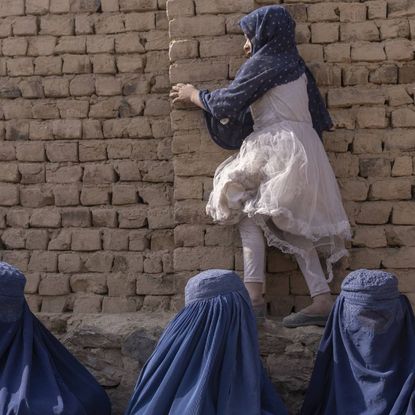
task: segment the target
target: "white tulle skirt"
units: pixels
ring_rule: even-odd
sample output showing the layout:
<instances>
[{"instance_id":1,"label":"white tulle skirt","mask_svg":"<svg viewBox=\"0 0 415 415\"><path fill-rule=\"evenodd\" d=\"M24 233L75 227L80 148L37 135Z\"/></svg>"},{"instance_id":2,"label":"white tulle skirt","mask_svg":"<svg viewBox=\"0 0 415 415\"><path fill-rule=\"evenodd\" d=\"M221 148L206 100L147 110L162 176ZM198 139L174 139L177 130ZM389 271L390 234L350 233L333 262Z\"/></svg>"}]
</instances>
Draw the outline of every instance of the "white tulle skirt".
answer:
<instances>
[{"instance_id":1,"label":"white tulle skirt","mask_svg":"<svg viewBox=\"0 0 415 415\"><path fill-rule=\"evenodd\" d=\"M215 222L223 224L236 224L246 215L253 218L262 229L269 245L274 246L286 253L301 255L307 263L310 250L315 248L326 258L328 281L332 279L332 264L348 254L343 241L351 238L350 226L344 208L336 179L321 141L311 124L302 122L283 121L255 131L246 138L239 152L225 160L216 170L212 189L206 209Z\"/></svg>"}]
</instances>

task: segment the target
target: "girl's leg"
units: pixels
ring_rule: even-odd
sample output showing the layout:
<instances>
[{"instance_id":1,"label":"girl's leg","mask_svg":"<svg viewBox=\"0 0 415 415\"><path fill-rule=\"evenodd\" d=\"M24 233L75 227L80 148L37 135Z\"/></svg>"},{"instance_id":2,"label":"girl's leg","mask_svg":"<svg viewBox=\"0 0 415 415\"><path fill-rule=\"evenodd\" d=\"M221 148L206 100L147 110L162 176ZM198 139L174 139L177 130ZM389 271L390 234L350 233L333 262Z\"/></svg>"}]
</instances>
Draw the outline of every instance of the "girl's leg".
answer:
<instances>
[{"instance_id":1,"label":"girl's leg","mask_svg":"<svg viewBox=\"0 0 415 415\"><path fill-rule=\"evenodd\" d=\"M330 313L333 303L330 288L326 280L317 252L314 248L310 248L307 261L299 255L295 255L299 266L303 274L310 292L311 297L313 301L311 305L302 310L302 313L309 315L326 315Z\"/></svg>"},{"instance_id":2,"label":"girl's leg","mask_svg":"<svg viewBox=\"0 0 415 415\"><path fill-rule=\"evenodd\" d=\"M264 237L261 228L250 218L246 217L239 223L239 229L241 237L243 250L244 270L244 282L250 296L253 305L256 306L260 305L264 303L263 295L265 279L265 260L266 254Z\"/></svg>"}]
</instances>

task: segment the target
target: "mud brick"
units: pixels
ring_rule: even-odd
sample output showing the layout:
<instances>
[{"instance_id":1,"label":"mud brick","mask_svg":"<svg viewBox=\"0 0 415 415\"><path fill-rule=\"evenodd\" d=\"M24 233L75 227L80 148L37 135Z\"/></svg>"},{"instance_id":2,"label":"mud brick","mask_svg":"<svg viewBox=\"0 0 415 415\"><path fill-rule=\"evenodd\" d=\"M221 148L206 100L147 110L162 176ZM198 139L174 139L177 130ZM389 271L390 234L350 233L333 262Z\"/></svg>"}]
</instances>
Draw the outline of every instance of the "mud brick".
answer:
<instances>
[{"instance_id":1,"label":"mud brick","mask_svg":"<svg viewBox=\"0 0 415 415\"><path fill-rule=\"evenodd\" d=\"M141 13L129 13L125 15L125 26L127 31L136 31L141 32L148 31L152 30L156 28L156 24L155 13L151 12L143 12Z\"/></svg>"},{"instance_id":2,"label":"mud brick","mask_svg":"<svg viewBox=\"0 0 415 415\"><path fill-rule=\"evenodd\" d=\"M412 175L413 169L413 164L412 157L410 156L401 156L396 158L395 159L393 165L392 172L392 176L398 177L401 176L408 176Z\"/></svg>"},{"instance_id":3,"label":"mud brick","mask_svg":"<svg viewBox=\"0 0 415 415\"><path fill-rule=\"evenodd\" d=\"M400 179L396 178L394 179L388 179L376 181L371 185L370 195L371 199L390 200L400 200L411 199L412 195L411 191L412 189L410 180L404 179Z\"/></svg>"},{"instance_id":4,"label":"mud brick","mask_svg":"<svg viewBox=\"0 0 415 415\"><path fill-rule=\"evenodd\" d=\"M46 146L46 154L49 161L54 162L78 162L78 147L77 143L71 142L68 143L64 142L58 142L56 143L48 143Z\"/></svg>"},{"instance_id":5,"label":"mud brick","mask_svg":"<svg viewBox=\"0 0 415 415\"><path fill-rule=\"evenodd\" d=\"M351 57L352 61L374 62L383 61L386 59L386 56L383 44L375 42L362 42L360 43L353 43L351 50Z\"/></svg>"},{"instance_id":6,"label":"mud brick","mask_svg":"<svg viewBox=\"0 0 415 415\"><path fill-rule=\"evenodd\" d=\"M40 209L35 209L32 213L30 219L30 226L33 228L59 228L61 225L61 216L59 210L55 208L42 208Z\"/></svg>"},{"instance_id":7,"label":"mud brick","mask_svg":"<svg viewBox=\"0 0 415 415\"><path fill-rule=\"evenodd\" d=\"M24 209L19 208L15 209L8 209L7 212L6 216L7 224L9 227L16 228L28 228L29 226L30 213L26 210Z\"/></svg>"},{"instance_id":8,"label":"mud brick","mask_svg":"<svg viewBox=\"0 0 415 415\"><path fill-rule=\"evenodd\" d=\"M90 253L86 255L83 255L83 259L85 268L88 272L110 272L112 268L113 260L113 254L108 252L97 252L93 253Z\"/></svg>"},{"instance_id":9,"label":"mud brick","mask_svg":"<svg viewBox=\"0 0 415 415\"><path fill-rule=\"evenodd\" d=\"M368 18L371 19L385 19L387 14L387 2L383 0L371 0L367 2L368 10Z\"/></svg>"},{"instance_id":10,"label":"mud brick","mask_svg":"<svg viewBox=\"0 0 415 415\"><path fill-rule=\"evenodd\" d=\"M55 206L75 206L79 205L79 186L76 184L71 184L69 185L58 185L53 188L53 194L55 198Z\"/></svg>"},{"instance_id":11,"label":"mud brick","mask_svg":"<svg viewBox=\"0 0 415 415\"><path fill-rule=\"evenodd\" d=\"M134 231L129 232L129 250L132 251L144 251L144 250L149 248L149 232L146 230L138 230Z\"/></svg>"},{"instance_id":12,"label":"mud brick","mask_svg":"<svg viewBox=\"0 0 415 415\"><path fill-rule=\"evenodd\" d=\"M68 55L63 55L63 63L62 72L69 74L75 74L88 73L92 72L92 67L90 58L86 55Z\"/></svg>"},{"instance_id":13,"label":"mud brick","mask_svg":"<svg viewBox=\"0 0 415 415\"><path fill-rule=\"evenodd\" d=\"M69 277L70 276L58 274L48 274L43 276L42 277L39 286L39 294L48 296L49 295L53 296L57 295L61 295L70 294Z\"/></svg>"},{"instance_id":14,"label":"mud brick","mask_svg":"<svg viewBox=\"0 0 415 415\"><path fill-rule=\"evenodd\" d=\"M16 152L15 147L13 143L8 143L3 141L1 144L0 149L0 160L3 161L8 161L15 160L16 158Z\"/></svg>"},{"instance_id":15,"label":"mud brick","mask_svg":"<svg viewBox=\"0 0 415 415\"><path fill-rule=\"evenodd\" d=\"M23 15L25 6L24 5L24 0L3 0L0 4L0 17L12 16Z\"/></svg>"},{"instance_id":16,"label":"mud brick","mask_svg":"<svg viewBox=\"0 0 415 415\"><path fill-rule=\"evenodd\" d=\"M175 243L177 247L194 247L202 245L204 240L204 227L199 225L189 225L179 225L175 227L174 232Z\"/></svg>"},{"instance_id":17,"label":"mud brick","mask_svg":"<svg viewBox=\"0 0 415 415\"><path fill-rule=\"evenodd\" d=\"M134 296L136 293L136 278L134 275L117 273L118 274L110 274L108 277L108 289L110 297L121 297Z\"/></svg>"},{"instance_id":18,"label":"mud brick","mask_svg":"<svg viewBox=\"0 0 415 415\"><path fill-rule=\"evenodd\" d=\"M50 97L56 98L67 97L69 94L69 82L67 79L59 77L54 77L50 78L43 79L43 85L45 96Z\"/></svg>"},{"instance_id":19,"label":"mud brick","mask_svg":"<svg viewBox=\"0 0 415 415\"><path fill-rule=\"evenodd\" d=\"M103 185L105 186L83 186L81 193L81 204L85 206L104 205L109 204L110 200L110 187Z\"/></svg>"},{"instance_id":20,"label":"mud brick","mask_svg":"<svg viewBox=\"0 0 415 415\"><path fill-rule=\"evenodd\" d=\"M49 10L49 0L26 0L26 13L29 14L39 15L46 14Z\"/></svg>"},{"instance_id":21,"label":"mud brick","mask_svg":"<svg viewBox=\"0 0 415 415\"><path fill-rule=\"evenodd\" d=\"M65 254L60 254L58 257L58 266L59 272L64 273L76 273L81 271L82 265L81 257L76 253L63 253Z\"/></svg>"},{"instance_id":22,"label":"mud brick","mask_svg":"<svg viewBox=\"0 0 415 415\"><path fill-rule=\"evenodd\" d=\"M75 251L96 251L101 249L101 234L99 230L90 230L84 229L86 230L73 230L72 235L72 242L71 249Z\"/></svg>"},{"instance_id":23,"label":"mud brick","mask_svg":"<svg viewBox=\"0 0 415 415\"><path fill-rule=\"evenodd\" d=\"M118 212L119 227L127 229L130 228L139 228L144 227L147 223L147 215L148 211L147 206L143 205L138 205L134 207L130 207L120 208Z\"/></svg>"},{"instance_id":24,"label":"mud brick","mask_svg":"<svg viewBox=\"0 0 415 415\"><path fill-rule=\"evenodd\" d=\"M53 252L45 251L32 252L28 266L28 271L43 272L57 272L57 254Z\"/></svg>"},{"instance_id":25,"label":"mud brick","mask_svg":"<svg viewBox=\"0 0 415 415\"><path fill-rule=\"evenodd\" d=\"M51 101L42 100L38 100L34 102L33 107L33 118L42 119L55 119L59 118L59 112L55 102Z\"/></svg>"},{"instance_id":26,"label":"mud brick","mask_svg":"<svg viewBox=\"0 0 415 415\"><path fill-rule=\"evenodd\" d=\"M339 16L338 7L336 3L322 3L320 4L312 4L308 6L307 11L308 22L329 21L339 21Z\"/></svg>"},{"instance_id":27,"label":"mud brick","mask_svg":"<svg viewBox=\"0 0 415 415\"><path fill-rule=\"evenodd\" d=\"M409 201L407 202L397 202L393 204L392 222L393 224L404 225L415 225L415 203Z\"/></svg>"},{"instance_id":28,"label":"mud brick","mask_svg":"<svg viewBox=\"0 0 415 415\"><path fill-rule=\"evenodd\" d=\"M83 138L86 139L96 139L103 138L102 128L101 123L99 120L88 119L82 121L82 126Z\"/></svg>"},{"instance_id":29,"label":"mud brick","mask_svg":"<svg viewBox=\"0 0 415 415\"><path fill-rule=\"evenodd\" d=\"M70 82L70 94L73 96L87 96L92 95L95 91L95 81L93 75L76 75Z\"/></svg>"},{"instance_id":30,"label":"mud brick","mask_svg":"<svg viewBox=\"0 0 415 415\"><path fill-rule=\"evenodd\" d=\"M54 204L54 200L52 191L48 188L39 186L38 184L34 186L26 186L20 188L20 201L22 206L27 207L32 207L34 208L48 206Z\"/></svg>"},{"instance_id":31,"label":"mud brick","mask_svg":"<svg viewBox=\"0 0 415 415\"><path fill-rule=\"evenodd\" d=\"M40 34L45 35L52 35L56 36L71 35L74 33L74 21L73 17L64 15L60 16L54 15L50 15L46 16L42 16L40 19Z\"/></svg>"},{"instance_id":32,"label":"mud brick","mask_svg":"<svg viewBox=\"0 0 415 415\"><path fill-rule=\"evenodd\" d=\"M65 311L67 311L68 301L67 296L48 296L42 298L41 309L42 312L47 313L61 313Z\"/></svg>"},{"instance_id":33,"label":"mud brick","mask_svg":"<svg viewBox=\"0 0 415 415\"><path fill-rule=\"evenodd\" d=\"M82 314L85 313L100 313L102 308L102 303L103 297L99 295L89 294L84 293L80 293L76 295L74 302L73 312Z\"/></svg>"},{"instance_id":34,"label":"mud brick","mask_svg":"<svg viewBox=\"0 0 415 415\"><path fill-rule=\"evenodd\" d=\"M399 60L407 61L411 61L414 55L414 51L413 46L410 40L406 39L394 39L385 42L385 49L386 55L388 60L401 61Z\"/></svg>"},{"instance_id":35,"label":"mud brick","mask_svg":"<svg viewBox=\"0 0 415 415\"><path fill-rule=\"evenodd\" d=\"M5 248L10 250L19 249L24 249L25 247L26 231L22 229L14 229L10 228L5 230L2 234L0 239Z\"/></svg>"},{"instance_id":36,"label":"mud brick","mask_svg":"<svg viewBox=\"0 0 415 415\"><path fill-rule=\"evenodd\" d=\"M102 142L98 141L91 141L87 142L79 142L79 159L81 162L94 161L99 161L106 160L107 156L106 148L106 144Z\"/></svg>"},{"instance_id":37,"label":"mud brick","mask_svg":"<svg viewBox=\"0 0 415 415\"><path fill-rule=\"evenodd\" d=\"M88 165L84 167L83 184L102 184L111 183L115 181L115 173L113 167L110 165Z\"/></svg>"},{"instance_id":38,"label":"mud brick","mask_svg":"<svg viewBox=\"0 0 415 415\"><path fill-rule=\"evenodd\" d=\"M20 176L19 172L18 165L14 163L1 163L0 166L0 181L3 182L14 183L18 183L20 180Z\"/></svg>"},{"instance_id":39,"label":"mud brick","mask_svg":"<svg viewBox=\"0 0 415 415\"><path fill-rule=\"evenodd\" d=\"M373 158L360 158L359 163L359 169L361 177L386 177L390 176L391 172L391 161L383 158L377 158L371 157Z\"/></svg>"},{"instance_id":40,"label":"mud brick","mask_svg":"<svg viewBox=\"0 0 415 415\"><path fill-rule=\"evenodd\" d=\"M54 137L58 139L80 139L82 136L82 122L79 120L54 120L52 126L52 132Z\"/></svg>"},{"instance_id":41,"label":"mud brick","mask_svg":"<svg viewBox=\"0 0 415 415\"><path fill-rule=\"evenodd\" d=\"M78 34L92 34L94 31L93 24L94 26L93 17L89 15L79 15L75 17L75 33Z\"/></svg>"},{"instance_id":42,"label":"mud brick","mask_svg":"<svg viewBox=\"0 0 415 415\"><path fill-rule=\"evenodd\" d=\"M371 21L366 22L352 23L345 23L341 25L340 30L340 37L342 42L359 41L375 41L379 40L379 30L375 22Z\"/></svg>"},{"instance_id":43,"label":"mud brick","mask_svg":"<svg viewBox=\"0 0 415 415\"><path fill-rule=\"evenodd\" d=\"M112 209L106 209L102 208L104 209L92 209L92 220L93 226L98 227L103 227L114 228L118 226L117 215L116 211Z\"/></svg>"},{"instance_id":44,"label":"mud brick","mask_svg":"<svg viewBox=\"0 0 415 415\"><path fill-rule=\"evenodd\" d=\"M71 166L64 166L60 167L59 165L53 164L49 164L46 169L46 178L47 182L52 183L60 184L67 183L74 183L79 182L82 176L82 167L77 165Z\"/></svg>"},{"instance_id":45,"label":"mud brick","mask_svg":"<svg viewBox=\"0 0 415 415\"><path fill-rule=\"evenodd\" d=\"M98 17L95 22L95 30L97 34L102 34L100 33L107 34L120 33L125 31L124 23L123 20L122 15L118 14L112 15L103 15Z\"/></svg>"},{"instance_id":46,"label":"mud brick","mask_svg":"<svg viewBox=\"0 0 415 415\"><path fill-rule=\"evenodd\" d=\"M185 39L183 40L177 40L170 43L169 56L171 61L173 62L177 60L194 58L198 57L198 41L195 39Z\"/></svg>"},{"instance_id":47,"label":"mud brick","mask_svg":"<svg viewBox=\"0 0 415 415\"><path fill-rule=\"evenodd\" d=\"M41 82L39 79L27 79L29 80L24 80L20 82L19 87L22 97L27 98L42 98L43 96L43 90Z\"/></svg>"},{"instance_id":48,"label":"mud brick","mask_svg":"<svg viewBox=\"0 0 415 415\"><path fill-rule=\"evenodd\" d=\"M203 36L215 36L225 34L225 21L223 16L218 16L208 15L206 16L184 17L178 17L170 21L169 29L171 38Z\"/></svg>"},{"instance_id":49,"label":"mud brick","mask_svg":"<svg viewBox=\"0 0 415 415\"><path fill-rule=\"evenodd\" d=\"M137 294L142 295L171 295L176 293L176 290L174 280L172 276L163 274L155 275L144 274L140 274L137 278Z\"/></svg>"},{"instance_id":50,"label":"mud brick","mask_svg":"<svg viewBox=\"0 0 415 415\"><path fill-rule=\"evenodd\" d=\"M129 234L128 236L128 231L117 229L119 230L113 230L105 229L103 233L103 246L104 250L119 251L124 251L128 250L128 244L129 244L128 240Z\"/></svg>"},{"instance_id":51,"label":"mud brick","mask_svg":"<svg viewBox=\"0 0 415 415\"><path fill-rule=\"evenodd\" d=\"M138 202L138 198L137 189L135 185L130 185L118 184L114 185L112 195L112 205L121 205L134 204Z\"/></svg>"},{"instance_id":52,"label":"mud brick","mask_svg":"<svg viewBox=\"0 0 415 415\"><path fill-rule=\"evenodd\" d=\"M77 293L78 292L90 293L101 294L105 294L108 292L107 283L107 278L105 274L79 274L70 276L70 286L73 292Z\"/></svg>"},{"instance_id":53,"label":"mud brick","mask_svg":"<svg viewBox=\"0 0 415 415\"><path fill-rule=\"evenodd\" d=\"M38 289L40 281L40 273L26 273L25 276L26 277L25 294L36 294L38 291Z\"/></svg>"},{"instance_id":54,"label":"mud brick","mask_svg":"<svg viewBox=\"0 0 415 415\"><path fill-rule=\"evenodd\" d=\"M26 55L28 47L28 43L26 39L21 37L15 37L11 38L7 38L3 40L2 45L2 51L4 56L17 56L21 55L22 56Z\"/></svg>"},{"instance_id":55,"label":"mud brick","mask_svg":"<svg viewBox=\"0 0 415 415\"><path fill-rule=\"evenodd\" d=\"M48 56L53 54L55 49L56 43L56 37L44 35L45 36L31 37L29 39L28 50L27 54L30 56Z\"/></svg>"},{"instance_id":56,"label":"mud brick","mask_svg":"<svg viewBox=\"0 0 415 415\"><path fill-rule=\"evenodd\" d=\"M17 185L9 184L0 184L0 206L13 206L19 204L19 188Z\"/></svg>"},{"instance_id":57,"label":"mud brick","mask_svg":"<svg viewBox=\"0 0 415 415\"><path fill-rule=\"evenodd\" d=\"M48 247L49 250L52 251L56 250L57 251L66 251L70 250L71 246L71 240L72 234L70 230L65 229L60 231L56 232L51 235L50 240Z\"/></svg>"},{"instance_id":58,"label":"mud brick","mask_svg":"<svg viewBox=\"0 0 415 415\"><path fill-rule=\"evenodd\" d=\"M45 183L45 166L38 163L25 163L23 164L19 164L20 182L22 184L26 184Z\"/></svg>"},{"instance_id":59,"label":"mud brick","mask_svg":"<svg viewBox=\"0 0 415 415\"><path fill-rule=\"evenodd\" d=\"M355 230L352 243L355 246L374 248L386 247L388 243L386 237L386 235L384 227L377 227L372 226L368 227L360 227Z\"/></svg>"},{"instance_id":60,"label":"mud brick","mask_svg":"<svg viewBox=\"0 0 415 415\"><path fill-rule=\"evenodd\" d=\"M115 49L116 53L144 53L145 49L142 43L141 36L137 33L129 33L127 34L115 35ZM149 47L146 43L146 50ZM148 39L147 42L148 44Z\"/></svg>"},{"instance_id":61,"label":"mud brick","mask_svg":"<svg viewBox=\"0 0 415 415\"><path fill-rule=\"evenodd\" d=\"M29 124L27 121L23 120L11 120L6 123L6 140L10 141L27 140L29 139Z\"/></svg>"},{"instance_id":62,"label":"mud brick","mask_svg":"<svg viewBox=\"0 0 415 415\"><path fill-rule=\"evenodd\" d=\"M89 209L81 207L77 207L75 208L66 208L61 211L62 221L62 227L91 227L91 217Z\"/></svg>"},{"instance_id":63,"label":"mud brick","mask_svg":"<svg viewBox=\"0 0 415 415\"><path fill-rule=\"evenodd\" d=\"M20 57L7 60L7 74L12 77L17 76L24 76L33 75L34 72L33 59L28 57Z\"/></svg>"},{"instance_id":64,"label":"mud brick","mask_svg":"<svg viewBox=\"0 0 415 415\"><path fill-rule=\"evenodd\" d=\"M55 53L82 54L86 52L86 41L85 37L79 36L64 36L59 38L58 42L55 48Z\"/></svg>"},{"instance_id":65,"label":"mud brick","mask_svg":"<svg viewBox=\"0 0 415 415\"><path fill-rule=\"evenodd\" d=\"M97 95L107 96L120 95L122 92L122 84L121 79L110 76L98 76L95 82Z\"/></svg>"}]
</instances>

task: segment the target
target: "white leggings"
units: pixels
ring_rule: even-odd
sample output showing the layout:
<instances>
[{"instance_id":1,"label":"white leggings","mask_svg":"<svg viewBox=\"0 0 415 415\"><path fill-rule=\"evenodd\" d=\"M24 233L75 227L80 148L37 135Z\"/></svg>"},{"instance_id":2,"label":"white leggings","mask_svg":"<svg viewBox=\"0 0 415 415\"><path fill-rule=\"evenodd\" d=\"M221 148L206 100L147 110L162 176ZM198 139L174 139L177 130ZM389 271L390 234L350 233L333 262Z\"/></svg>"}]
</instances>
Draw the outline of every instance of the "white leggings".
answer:
<instances>
[{"instance_id":1,"label":"white leggings","mask_svg":"<svg viewBox=\"0 0 415 415\"><path fill-rule=\"evenodd\" d=\"M266 249L264 237L262 229L250 218L246 217L238 224L242 242L244 265L244 282L264 283L266 272ZM296 259L305 279L310 292L311 297L324 293L331 292L327 282L316 250L310 245L308 261L310 266L307 271L305 259L299 255L295 255Z\"/></svg>"}]
</instances>

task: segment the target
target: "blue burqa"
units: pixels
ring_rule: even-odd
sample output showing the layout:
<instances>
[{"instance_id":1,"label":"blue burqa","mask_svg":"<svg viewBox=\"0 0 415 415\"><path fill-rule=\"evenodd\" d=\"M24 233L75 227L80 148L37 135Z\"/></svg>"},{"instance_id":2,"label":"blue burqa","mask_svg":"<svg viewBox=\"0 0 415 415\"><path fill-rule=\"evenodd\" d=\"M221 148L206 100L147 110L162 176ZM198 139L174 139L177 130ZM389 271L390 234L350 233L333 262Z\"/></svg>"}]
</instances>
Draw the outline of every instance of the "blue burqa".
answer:
<instances>
[{"instance_id":1,"label":"blue burqa","mask_svg":"<svg viewBox=\"0 0 415 415\"><path fill-rule=\"evenodd\" d=\"M241 19L239 23L241 28L252 44L252 56L241 66L234 79L227 87L215 90L211 92L207 90L200 91L199 96L204 106L207 126L214 141L224 148L239 148L246 137L252 130L253 121L248 107L273 87L294 81L305 73L307 78L308 105L314 128L321 138L324 130L329 130L333 124L315 80L312 74L299 54L296 44L295 35L295 22L289 13L283 6L275 5L258 8ZM227 124L221 126L221 120Z\"/></svg>"},{"instance_id":2,"label":"blue burqa","mask_svg":"<svg viewBox=\"0 0 415 415\"><path fill-rule=\"evenodd\" d=\"M163 334L154 352L141 372L127 411L126 415L273 415L288 414L264 370L260 359L255 320L252 311L248 294L239 277L231 271L219 270L209 270L198 275L189 281L186 288L186 306L170 323Z\"/></svg>"},{"instance_id":3,"label":"blue burqa","mask_svg":"<svg viewBox=\"0 0 415 415\"><path fill-rule=\"evenodd\" d=\"M20 271L6 263L0 261L0 415L110 415L111 409L109 400L105 392L94 378L40 322L30 311L24 299L24 288L26 281L24 276Z\"/></svg>"},{"instance_id":4,"label":"blue burqa","mask_svg":"<svg viewBox=\"0 0 415 415\"><path fill-rule=\"evenodd\" d=\"M407 298L399 293L397 280L394 275L381 271L358 270L351 273L342 284L342 290L326 327L325 333L320 345L314 370L301 413L306 415L415 415L415 321L411 306Z\"/></svg>"}]
</instances>

